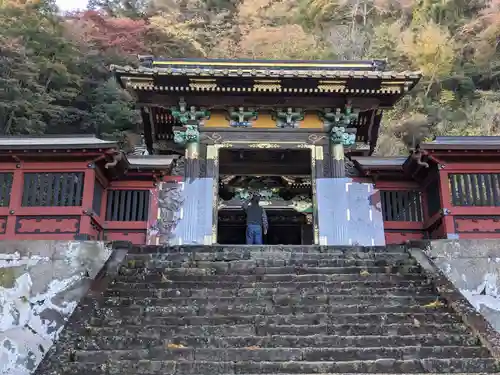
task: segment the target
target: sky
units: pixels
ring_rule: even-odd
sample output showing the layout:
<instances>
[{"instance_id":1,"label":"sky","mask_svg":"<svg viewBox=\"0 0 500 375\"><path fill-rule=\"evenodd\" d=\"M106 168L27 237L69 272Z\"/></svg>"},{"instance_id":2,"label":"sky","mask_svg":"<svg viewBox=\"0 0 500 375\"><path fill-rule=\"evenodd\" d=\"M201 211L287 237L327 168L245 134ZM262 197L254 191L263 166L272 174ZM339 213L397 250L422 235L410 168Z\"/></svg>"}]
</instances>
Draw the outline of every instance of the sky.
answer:
<instances>
[{"instance_id":1,"label":"sky","mask_svg":"<svg viewBox=\"0 0 500 375\"><path fill-rule=\"evenodd\" d=\"M57 4L61 11L69 11L73 10L82 9L86 7L88 0L56 0L56 4Z\"/></svg>"}]
</instances>

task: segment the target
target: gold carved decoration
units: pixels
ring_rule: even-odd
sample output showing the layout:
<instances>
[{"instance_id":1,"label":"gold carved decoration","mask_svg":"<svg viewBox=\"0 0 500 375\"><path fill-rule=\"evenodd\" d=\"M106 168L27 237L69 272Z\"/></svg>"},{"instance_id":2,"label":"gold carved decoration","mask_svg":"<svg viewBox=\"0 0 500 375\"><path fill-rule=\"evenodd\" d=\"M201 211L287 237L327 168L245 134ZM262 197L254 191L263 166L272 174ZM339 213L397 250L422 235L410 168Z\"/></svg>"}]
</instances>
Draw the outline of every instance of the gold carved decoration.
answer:
<instances>
[{"instance_id":1,"label":"gold carved decoration","mask_svg":"<svg viewBox=\"0 0 500 375\"><path fill-rule=\"evenodd\" d=\"M217 158L218 156L218 149L212 145L208 145L210 146L207 146L207 150L206 157L207 160L213 160Z\"/></svg>"},{"instance_id":2,"label":"gold carved decoration","mask_svg":"<svg viewBox=\"0 0 500 375\"><path fill-rule=\"evenodd\" d=\"M217 88L217 84L215 83L190 83L189 86L192 90L201 91L212 91L216 89Z\"/></svg>"},{"instance_id":3,"label":"gold carved decoration","mask_svg":"<svg viewBox=\"0 0 500 375\"><path fill-rule=\"evenodd\" d=\"M215 224L213 224L212 229L212 244L213 244L217 243L217 225Z\"/></svg>"},{"instance_id":4,"label":"gold carved decoration","mask_svg":"<svg viewBox=\"0 0 500 375\"><path fill-rule=\"evenodd\" d=\"M154 87L155 86L151 83L142 82L140 83L136 82L138 83L135 83L127 84L127 87L130 87L134 89L135 90L152 90Z\"/></svg>"},{"instance_id":5,"label":"gold carved decoration","mask_svg":"<svg viewBox=\"0 0 500 375\"><path fill-rule=\"evenodd\" d=\"M253 86L252 91L280 91L281 89L281 81L279 80L255 80L255 82Z\"/></svg>"},{"instance_id":6,"label":"gold carved decoration","mask_svg":"<svg viewBox=\"0 0 500 375\"><path fill-rule=\"evenodd\" d=\"M315 146L311 144L302 143L298 145L297 144L297 148L302 148L300 149L308 148L312 150L314 150L314 148Z\"/></svg>"},{"instance_id":7,"label":"gold carved decoration","mask_svg":"<svg viewBox=\"0 0 500 375\"><path fill-rule=\"evenodd\" d=\"M322 160L324 159L323 148L322 146L316 146L316 150L315 155L316 160Z\"/></svg>"},{"instance_id":8,"label":"gold carved decoration","mask_svg":"<svg viewBox=\"0 0 500 375\"><path fill-rule=\"evenodd\" d=\"M220 143L213 145L213 146L218 149L223 148L232 148L233 146L234 145L228 142L222 142L224 143Z\"/></svg>"},{"instance_id":9,"label":"gold carved decoration","mask_svg":"<svg viewBox=\"0 0 500 375\"><path fill-rule=\"evenodd\" d=\"M249 146L250 148L269 149L278 148L282 147L278 144L274 143L256 143L254 144L250 144Z\"/></svg>"},{"instance_id":10,"label":"gold carved decoration","mask_svg":"<svg viewBox=\"0 0 500 375\"><path fill-rule=\"evenodd\" d=\"M152 77L130 77L126 79L126 83L125 84L127 88L131 88L135 90L150 89L154 88L154 82Z\"/></svg>"},{"instance_id":11,"label":"gold carved decoration","mask_svg":"<svg viewBox=\"0 0 500 375\"><path fill-rule=\"evenodd\" d=\"M329 92L340 92L344 91L346 87L346 83L341 81L336 81L320 80L318 85L317 87L320 91Z\"/></svg>"},{"instance_id":12,"label":"gold carved decoration","mask_svg":"<svg viewBox=\"0 0 500 375\"><path fill-rule=\"evenodd\" d=\"M345 86L344 85L334 84L326 84L322 85L318 85L318 89L321 91L326 92L341 92L345 90Z\"/></svg>"},{"instance_id":13,"label":"gold carved decoration","mask_svg":"<svg viewBox=\"0 0 500 375\"><path fill-rule=\"evenodd\" d=\"M344 160L345 156L345 152L344 147L342 144L334 144L333 147L333 154L332 156L334 160Z\"/></svg>"},{"instance_id":14,"label":"gold carved decoration","mask_svg":"<svg viewBox=\"0 0 500 375\"><path fill-rule=\"evenodd\" d=\"M281 89L281 85L275 84L255 84L252 89L252 91L258 91L256 92L266 91L273 92L282 90Z\"/></svg>"},{"instance_id":15,"label":"gold carved decoration","mask_svg":"<svg viewBox=\"0 0 500 375\"><path fill-rule=\"evenodd\" d=\"M306 223L308 224L312 224L313 222L313 215L311 214L306 214Z\"/></svg>"},{"instance_id":16,"label":"gold carved decoration","mask_svg":"<svg viewBox=\"0 0 500 375\"><path fill-rule=\"evenodd\" d=\"M199 158L199 154L198 151L190 151L186 149L185 152L185 158L188 159L197 159Z\"/></svg>"},{"instance_id":17,"label":"gold carved decoration","mask_svg":"<svg viewBox=\"0 0 500 375\"><path fill-rule=\"evenodd\" d=\"M230 143L224 142L226 143L221 143L207 146L207 154L206 158L209 160L218 160L219 149L224 148L230 148L234 146Z\"/></svg>"},{"instance_id":18,"label":"gold carved decoration","mask_svg":"<svg viewBox=\"0 0 500 375\"><path fill-rule=\"evenodd\" d=\"M405 87L408 88L408 87L405 82L397 81L396 82L392 81L393 82L382 82L381 85L380 92L385 93L389 93L393 94L394 93L398 94L402 93Z\"/></svg>"}]
</instances>

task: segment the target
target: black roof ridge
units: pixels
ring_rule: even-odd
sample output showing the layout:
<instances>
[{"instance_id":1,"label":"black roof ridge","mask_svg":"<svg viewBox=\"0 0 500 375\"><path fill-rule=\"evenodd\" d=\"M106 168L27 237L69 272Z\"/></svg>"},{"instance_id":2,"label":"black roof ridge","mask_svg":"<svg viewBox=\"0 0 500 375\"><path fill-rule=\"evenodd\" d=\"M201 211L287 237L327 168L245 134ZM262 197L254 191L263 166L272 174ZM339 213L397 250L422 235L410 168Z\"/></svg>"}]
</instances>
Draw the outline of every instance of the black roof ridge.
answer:
<instances>
[{"instance_id":1,"label":"black roof ridge","mask_svg":"<svg viewBox=\"0 0 500 375\"><path fill-rule=\"evenodd\" d=\"M429 142L422 142L427 144L432 143L437 143L445 141L455 141L453 140L460 141L466 140L473 141L488 141L486 140L494 141L498 141L500 140L500 136L469 136L463 135L465 136L436 136L434 140Z\"/></svg>"},{"instance_id":2,"label":"black roof ridge","mask_svg":"<svg viewBox=\"0 0 500 375\"><path fill-rule=\"evenodd\" d=\"M144 159L144 158L148 159L153 159L172 158L177 158L181 156L177 154L162 155L164 154L157 155L159 154L147 155L140 155L126 154L127 158L137 158Z\"/></svg>"},{"instance_id":3,"label":"black roof ridge","mask_svg":"<svg viewBox=\"0 0 500 375\"><path fill-rule=\"evenodd\" d=\"M212 58L157 58L153 57L153 61L167 62L171 61L172 62L221 62L264 63L299 63L330 64L355 63L371 63L381 61L385 62L387 59L348 60L315 60L275 59L234 59Z\"/></svg>"},{"instance_id":4,"label":"black roof ridge","mask_svg":"<svg viewBox=\"0 0 500 375\"><path fill-rule=\"evenodd\" d=\"M76 138L74 137L83 138L93 138L98 139L103 141L107 141L103 139L99 138L94 134L53 134L55 135L48 134L45 134L41 135L0 135L0 139L36 139L59 138ZM108 141L109 142L115 142L113 141Z\"/></svg>"},{"instance_id":5,"label":"black roof ridge","mask_svg":"<svg viewBox=\"0 0 500 375\"><path fill-rule=\"evenodd\" d=\"M364 69L371 68L372 70L385 71L387 66L388 60L384 59L354 60L289 60L281 59L277 60L255 59L232 59L210 58L167 58L155 57L151 55L139 55L138 58L142 66L151 67L155 65L169 64L182 66L183 64L195 66L198 64L205 66L224 64L236 66L252 65L256 68L262 67L267 67L270 65L279 65L274 67L279 69L281 63L283 69L292 65L303 65L302 68L311 68L311 65L316 65L316 68L329 69L327 68L336 69L345 65L361 65L353 69Z\"/></svg>"}]
</instances>

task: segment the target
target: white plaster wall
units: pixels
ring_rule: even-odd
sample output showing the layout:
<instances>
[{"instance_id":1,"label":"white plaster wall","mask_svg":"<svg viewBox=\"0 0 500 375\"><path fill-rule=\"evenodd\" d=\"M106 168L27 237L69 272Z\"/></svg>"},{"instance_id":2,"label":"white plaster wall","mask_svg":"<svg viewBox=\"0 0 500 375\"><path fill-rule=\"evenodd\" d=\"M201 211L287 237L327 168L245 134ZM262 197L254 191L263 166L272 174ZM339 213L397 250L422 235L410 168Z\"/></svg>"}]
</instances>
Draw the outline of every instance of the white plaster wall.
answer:
<instances>
[{"instance_id":1,"label":"white plaster wall","mask_svg":"<svg viewBox=\"0 0 500 375\"><path fill-rule=\"evenodd\" d=\"M454 285L475 308L479 312L487 319L496 330L500 333L500 240L440 240L432 242L426 250L427 255L434 259L434 262Z\"/></svg>"},{"instance_id":2,"label":"white plaster wall","mask_svg":"<svg viewBox=\"0 0 500 375\"><path fill-rule=\"evenodd\" d=\"M91 282L96 276L111 254L111 250L102 242L62 241L0 241L0 375L28 375L34 371L47 351L57 339L67 320L76 307L79 301L87 292Z\"/></svg>"}]
</instances>

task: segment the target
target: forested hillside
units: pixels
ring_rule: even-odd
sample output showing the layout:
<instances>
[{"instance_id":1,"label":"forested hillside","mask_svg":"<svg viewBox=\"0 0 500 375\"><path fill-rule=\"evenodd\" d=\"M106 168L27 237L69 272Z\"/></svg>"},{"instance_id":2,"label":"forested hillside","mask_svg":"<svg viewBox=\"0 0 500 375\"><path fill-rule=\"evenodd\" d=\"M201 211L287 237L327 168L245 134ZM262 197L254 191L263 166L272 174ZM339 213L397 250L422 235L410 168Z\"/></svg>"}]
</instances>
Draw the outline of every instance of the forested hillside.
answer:
<instances>
[{"instance_id":1,"label":"forested hillside","mask_svg":"<svg viewBox=\"0 0 500 375\"><path fill-rule=\"evenodd\" d=\"M344 59L387 58L392 70L422 70L424 78L415 91L384 117L383 130L378 153L388 155L404 152L417 138L438 135L494 135L500 133L500 0L150 0L91 0L87 11L62 15L51 2L33 0L0 0L0 134L95 133L102 137L122 138L126 134L139 132L140 121L130 99L111 79L108 69L110 64L135 64L137 54L150 54L166 57L202 57L308 59Z\"/></svg>"}]
</instances>

